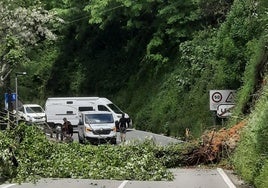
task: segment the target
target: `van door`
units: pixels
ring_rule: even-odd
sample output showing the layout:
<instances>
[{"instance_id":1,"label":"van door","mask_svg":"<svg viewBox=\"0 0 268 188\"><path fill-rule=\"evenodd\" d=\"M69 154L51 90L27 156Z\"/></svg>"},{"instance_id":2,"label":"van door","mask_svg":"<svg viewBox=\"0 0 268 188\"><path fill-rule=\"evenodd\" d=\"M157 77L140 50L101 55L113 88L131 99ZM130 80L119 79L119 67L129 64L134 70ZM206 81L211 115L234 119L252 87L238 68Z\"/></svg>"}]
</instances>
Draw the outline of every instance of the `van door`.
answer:
<instances>
[{"instance_id":1,"label":"van door","mask_svg":"<svg viewBox=\"0 0 268 188\"><path fill-rule=\"evenodd\" d=\"M65 117L70 121L72 125L74 125L78 123L78 118L77 109L74 107L68 105L58 104L49 104L51 105L46 105L46 110L45 110L47 118L47 122L51 122L55 124L62 124L63 122L63 118Z\"/></svg>"}]
</instances>

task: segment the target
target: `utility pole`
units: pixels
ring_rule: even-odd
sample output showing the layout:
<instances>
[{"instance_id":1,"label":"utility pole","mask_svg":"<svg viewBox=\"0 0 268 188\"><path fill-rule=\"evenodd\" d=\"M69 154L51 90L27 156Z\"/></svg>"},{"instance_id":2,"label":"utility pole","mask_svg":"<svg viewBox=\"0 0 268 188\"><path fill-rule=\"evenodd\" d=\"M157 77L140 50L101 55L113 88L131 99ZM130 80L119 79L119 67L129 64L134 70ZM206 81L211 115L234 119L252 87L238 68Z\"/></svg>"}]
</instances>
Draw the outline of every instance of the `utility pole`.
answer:
<instances>
[{"instance_id":1,"label":"utility pole","mask_svg":"<svg viewBox=\"0 0 268 188\"><path fill-rule=\"evenodd\" d=\"M15 77L15 87L16 99L16 103L15 101L16 105L16 125L18 125L18 76L22 75L26 75L28 73L24 72L16 72Z\"/></svg>"}]
</instances>

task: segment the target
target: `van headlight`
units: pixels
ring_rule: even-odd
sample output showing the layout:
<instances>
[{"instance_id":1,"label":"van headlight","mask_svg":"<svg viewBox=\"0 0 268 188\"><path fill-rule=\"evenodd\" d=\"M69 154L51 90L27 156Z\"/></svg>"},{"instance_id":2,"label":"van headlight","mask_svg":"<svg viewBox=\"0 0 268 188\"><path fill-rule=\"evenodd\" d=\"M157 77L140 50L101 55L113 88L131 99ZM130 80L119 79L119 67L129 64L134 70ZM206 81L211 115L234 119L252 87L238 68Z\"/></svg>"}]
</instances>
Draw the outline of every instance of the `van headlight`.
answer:
<instances>
[{"instance_id":1,"label":"van headlight","mask_svg":"<svg viewBox=\"0 0 268 188\"><path fill-rule=\"evenodd\" d=\"M33 121L33 118L31 116L27 116L29 120L29 121Z\"/></svg>"},{"instance_id":2,"label":"van headlight","mask_svg":"<svg viewBox=\"0 0 268 188\"><path fill-rule=\"evenodd\" d=\"M115 125L112 129L115 133L117 130Z\"/></svg>"},{"instance_id":3,"label":"van headlight","mask_svg":"<svg viewBox=\"0 0 268 188\"><path fill-rule=\"evenodd\" d=\"M93 130L91 128L87 127L85 127L85 132L91 132Z\"/></svg>"}]
</instances>

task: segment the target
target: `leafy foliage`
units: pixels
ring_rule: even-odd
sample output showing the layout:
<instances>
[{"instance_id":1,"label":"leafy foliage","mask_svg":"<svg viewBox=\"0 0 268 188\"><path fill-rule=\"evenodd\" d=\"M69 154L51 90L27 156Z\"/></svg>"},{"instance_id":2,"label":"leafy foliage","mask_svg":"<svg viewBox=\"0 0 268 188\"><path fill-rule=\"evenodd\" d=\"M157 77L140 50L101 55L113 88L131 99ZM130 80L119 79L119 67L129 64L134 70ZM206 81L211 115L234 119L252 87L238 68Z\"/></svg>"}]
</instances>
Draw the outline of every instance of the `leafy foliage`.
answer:
<instances>
[{"instance_id":1,"label":"leafy foliage","mask_svg":"<svg viewBox=\"0 0 268 188\"><path fill-rule=\"evenodd\" d=\"M244 132L243 138L234 156L234 163L236 168L246 180L254 184L255 179L261 180L256 177L267 175L267 172L265 162L268 156L267 149L267 141L266 137L268 133L267 120L268 120L267 111L267 84L261 98L258 102L252 114L250 115L247 128ZM265 187L264 185L259 187Z\"/></svg>"},{"instance_id":2,"label":"leafy foliage","mask_svg":"<svg viewBox=\"0 0 268 188\"><path fill-rule=\"evenodd\" d=\"M169 180L173 178L172 174L166 168L178 166L182 163L182 152L184 147L180 145L172 145L165 147L155 145L149 139L143 143L135 142L128 145L115 146L111 145L102 145L98 146L86 145L82 145L75 142L70 144L53 142L48 140L40 128L34 126L21 124L13 130L8 130L4 132L0 132L2 138L0 144L1 151L0 176L18 181L31 181L41 177L62 178L81 178L104 179L120 179L143 180L160 180L164 179Z\"/></svg>"},{"instance_id":3,"label":"leafy foliage","mask_svg":"<svg viewBox=\"0 0 268 188\"><path fill-rule=\"evenodd\" d=\"M0 29L1 43L0 53L1 59L0 58L1 66L0 64L1 70L0 74L1 78L1 86L3 81L7 79L12 70L18 67L18 62L24 61L28 61L28 53L30 49L42 41L46 39L51 40L55 40L56 36L50 29L51 26L61 20L52 13L45 10L37 3L39 1L34 1L38 5L28 4L26 5L21 1L17 3L12 3L14 2L9 0L7 1L0 1L0 12L1 14L0 19L2 24Z\"/></svg>"},{"instance_id":4,"label":"leafy foliage","mask_svg":"<svg viewBox=\"0 0 268 188\"><path fill-rule=\"evenodd\" d=\"M91 95L104 96L110 98L133 118L134 125L138 128L168 135L183 137L185 128L189 128L194 136L199 136L205 128L219 124L214 112L210 112L208 108L208 94L210 89L233 89L238 90L236 105L230 125L247 116L254 108L260 90L265 83L264 76L267 70L267 8L268 4L266 0L217 0L205 0L173 1L148 0L138 1L126 0L80 1L76 0L64 1L42 1L41 5L48 10L54 10L67 21L57 31L60 39L58 43L46 43L33 51L28 42L17 37L14 32L7 36L1 26L0 33L6 44L0 47L1 57L7 57L10 64L1 64L3 70L11 70L5 66L16 66L15 62L26 60L31 64L24 63L22 69L27 68L31 73L29 79L20 80L24 88L20 88L21 94L29 101L37 100L43 103L47 96L87 96ZM256 154L261 151L266 143L258 139L261 148L256 148L248 143L256 140L257 135L266 135L265 132L258 131L249 136L244 134L251 151L247 153L252 161L245 157L241 163L237 163L238 170L250 181L262 185L261 178L254 179L253 176L265 177L267 171L265 159L261 162ZM25 10L33 10L38 1L18 1ZM2 11L4 16L9 10L13 13L18 8L13 3L11 8L3 6L7 12ZM36 88L36 97L30 99L28 91ZM244 164L251 166L252 171L248 173ZM5 172L16 174L12 167ZM239 154L247 155L238 149ZM15 14L9 14L8 18ZM31 31L35 30L30 26Z\"/></svg>"},{"instance_id":5,"label":"leafy foliage","mask_svg":"<svg viewBox=\"0 0 268 188\"><path fill-rule=\"evenodd\" d=\"M265 11L250 1L205 1L201 0L184 2L180 1L138 1L106 0L102 1L83 2L78 5L74 1L64 2L61 6L52 2L46 4L50 7L56 6L56 10L64 15L65 20L75 19L62 27L63 39L52 54L49 47L43 57L44 66L39 66L32 72L38 72L33 75L31 80L37 81L35 86L42 94L40 101L48 96L83 96L96 95L110 98L132 117L137 128L162 133L168 133L174 136L183 136L185 128L190 128L193 134L197 136L201 134L202 130L213 125L213 114L208 111L208 93L210 89L238 89L243 83L242 76L250 58L256 41L258 41L255 36L260 36L266 21L262 19ZM39 74L41 79L35 79ZM37 56L33 59L41 59Z\"/></svg>"},{"instance_id":6,"label":"leafy foliage","mask_svg":"<svg viewBox=\"0 0 268 188\"><path fill-rule=\"evenodd\" d=\"M267 158L263 163L263 165L261 167L260 174L259 176L255 178L254 184L258 187L263 188L267 187L268 183L267 180L266 176L267 178L268 172L268 168L267 164L268 164Z\"/></svg>"}]
</instances>

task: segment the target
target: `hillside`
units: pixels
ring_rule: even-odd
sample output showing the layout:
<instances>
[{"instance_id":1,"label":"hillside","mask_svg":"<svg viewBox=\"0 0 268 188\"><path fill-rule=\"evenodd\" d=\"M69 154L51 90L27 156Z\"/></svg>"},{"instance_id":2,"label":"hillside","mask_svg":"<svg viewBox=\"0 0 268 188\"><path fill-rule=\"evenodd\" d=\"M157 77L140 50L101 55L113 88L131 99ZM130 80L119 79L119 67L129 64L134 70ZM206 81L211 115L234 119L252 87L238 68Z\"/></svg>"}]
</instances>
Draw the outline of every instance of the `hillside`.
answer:
<instances>
[{"instance_id":1,"label":"hillside","mask_svg":"<svg viewBox=\"0 0 268 188\"><path fill-rule=\"evenodd\" d=\"M43 104L47 97L54 96L105 96L131 115L135 128L163 134L184 139L186 129L190 130L192 136L197 139L207 130L221 130L232 127L242 121L247 121L241 137L241 141L232 158L232 164L241 176L258 187L268 187L263 177L267 177L268 172L267 153L267 142L264 138L268 135L267 123L267 64L268 54L267 49L268 35L267 0L230 0L226 1L210 0L168 1L158 0L133 1L129 0L104 0L78 1L74 0L66 1L55 1L35 0L31 2L20 1L15 5L5 6L5 1L1 0L1 5L8 10L3 12L14 13L14 17L3 14L0 18L7 28L0 28L0 33L3 40L3 44L0 49L1 55L1 78L6 79L1 94L14 89L14 82L15 72L27 70L27 77L19 77L19 89L20 97L23 102L31 102ZM235 107L230 118L222 119L217 117L214 111L209 111L209 90L236 90ZM17 37L20 30L10 26L18 24L15 18L21 18L16 10L20 5L29 11L42 10L34 8L37 2L44 9L54 12L60 22L48 22L46 17L52 18L50 14L45 14L44 19L39 19L42 11L32 15L29 24L24 26L36 35L30 36L35 40L31 41L24 35ZM52 32L57 35L57 39L47 40ZM38 28L40 32L33 32Z\"/></svg>"},{"instance_id":2,"label":"hillside","mask_svg":"<svg viewBox=\"0 0 268 188\"><path fill-rule=\"evenodd\" d=\"M257 86L263 76L261 58L266 39L266 1L258 1L254 3L250 0L238 1L209 1L201 0L184 3L169 1L165 4L160 1L148 1L136 3L127 0L114 2L109 0L106 3L93 0L89 6L86 1L78 5L67 1L62 5L55 3L46 3L46 7L57 11L66 23L57 27L58 39L55 43L50 42L39 44L38 48L30 50L28 56L30 61L19 66L17 70L27 70L29 76L21 78L19 83L21 99L25 102L35 102L43 104L48 96L106 96L131 115L135 124L136 128L178 137L183 137L186 128L190 129L192 134L196 137L200 136L204 130L213 126L222 124L222 119L217 118L214 112L209 110L209 98L208 94L210 90L230 89L237 90L239 96L237 100L237 116L248 115L252 99L251 95L258 90ZM247 87L242 95L239 91L243 86ZM12 88L13 82L8 87Z\"/></svg>"}]
</instances>

